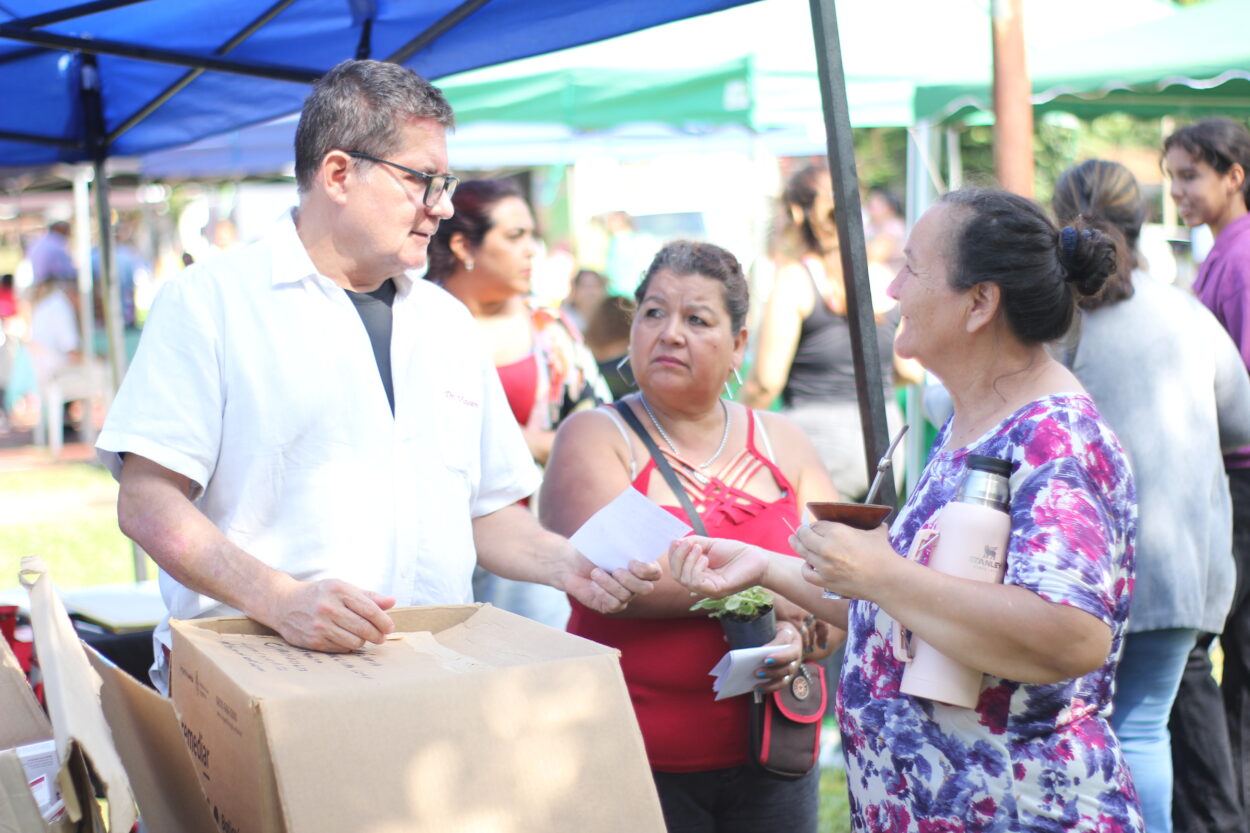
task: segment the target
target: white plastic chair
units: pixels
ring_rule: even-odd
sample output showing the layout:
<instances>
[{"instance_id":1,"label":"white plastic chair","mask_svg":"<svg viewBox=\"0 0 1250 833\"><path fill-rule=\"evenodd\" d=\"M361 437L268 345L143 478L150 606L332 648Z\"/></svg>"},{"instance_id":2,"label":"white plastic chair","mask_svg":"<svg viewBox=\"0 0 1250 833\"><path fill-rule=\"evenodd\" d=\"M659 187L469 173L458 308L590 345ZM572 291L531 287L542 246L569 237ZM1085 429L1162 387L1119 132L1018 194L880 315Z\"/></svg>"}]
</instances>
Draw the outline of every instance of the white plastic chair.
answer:
<instances>
[{"instance_id":1,"label":"white plastic chair","mask_svg":"<svg viewBox=\"0 0 1250 833\"><path fill-rule=\"evenodd\" d=\"M108 381L108 369L103 361L92 359L85 363L65 365L48 377L39 379L37 394L40 415L34 431L34 441L40 445L46 444L54 455L59 457L63 447L64 411L66 403L80 400L84 401L84 412L82 438L88 445L95 442L94 402L101 401L106 412L111 403L112 389Z\"/></svg>"}]
</instances>

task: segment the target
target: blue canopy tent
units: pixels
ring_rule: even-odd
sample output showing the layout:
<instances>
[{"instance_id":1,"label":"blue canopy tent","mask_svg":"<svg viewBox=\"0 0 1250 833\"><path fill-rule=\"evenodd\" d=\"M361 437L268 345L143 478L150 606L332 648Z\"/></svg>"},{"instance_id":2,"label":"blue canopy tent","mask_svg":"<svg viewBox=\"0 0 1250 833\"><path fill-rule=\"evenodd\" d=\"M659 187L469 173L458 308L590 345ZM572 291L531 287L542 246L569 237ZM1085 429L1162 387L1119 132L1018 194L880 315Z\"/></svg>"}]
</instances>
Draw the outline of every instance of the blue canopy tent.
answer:
<instances>
[{"instance_id":1,"label":"blue canopy tent","mask_svg":"<svg viewBox=\"0 0 1250 833\"><path fill-rule=\"evenodd\" d=\"M104 306L115 378L123 373L118 290L111 276L105 162L112 155L141 155L297 111L311 82L344 58L371 57L404 64L431 78L589 42L674 20L745 4L745 0L426 0L420 4L383 0L276 0L266 7L255 0L215 0L210 4L179 0L95 0L75 4L53 0L7 0L0 11L0 85L7 106L0 113L0 161L25 166L63 162L91 162L95 167L96 201L101 233L102 270L109 296ZM859 216L859 195L833 0L810 0L810 13L835 199L848 210L838 213L850 316L858 378L877 378L878 357L874 338L862 225L848 220ZM884 452L887 442L882 391L863 384L860 391L868 466ZM881 500L893 500L893 480L888 478Z\"/></svg>"},{"instance_id":2,"label":"blue canopy tent","mask_svg":"<svg viewBox=\"0 0 1250 833\"><path fill-rule=\"evenodd\" d=\"M429 78L600 39L679 18L740 4L746 0L670 0L666 2L586 2L582 0L438 0L419 4L368 0L217 0L208 4L179 0L97 0L79 3L9 0L1 9L10 19L0 23L0 86L7 106L0 113L0 159L5 166L28 166L69 161L95 164L96 208L101 230L102 272L106 277L105 323L115 383L124 371L119 306L108 242L105 160L111 156L144 154L298 110L311 82L343 58L374 57L408 65Z\"/></svg>"}]
</instances>

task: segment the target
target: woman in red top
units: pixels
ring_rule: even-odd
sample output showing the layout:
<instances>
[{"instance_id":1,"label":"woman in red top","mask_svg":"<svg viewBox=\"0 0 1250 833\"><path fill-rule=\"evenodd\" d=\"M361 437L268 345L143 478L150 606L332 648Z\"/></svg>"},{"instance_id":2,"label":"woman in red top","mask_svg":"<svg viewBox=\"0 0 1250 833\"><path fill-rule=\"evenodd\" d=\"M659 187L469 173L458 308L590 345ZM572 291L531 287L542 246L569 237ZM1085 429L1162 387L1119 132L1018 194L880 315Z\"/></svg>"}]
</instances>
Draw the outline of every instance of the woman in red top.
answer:
<instances>
[{"instance_id":1,"label":"woman in red top","mask_svg":"<svg viewBox=\"0 0 1250 833\"><path fill-rule=\"evenodd\" d=\"M463 181L452 196L455 216L443 221L429 245L428 279L439 284L463 303L479 324L510 405L536 462L545 465L557 425L567 414L579 408L592 408L611 397L595 360L580 335L559 309L538 306L529 299L532 264L539 247L534 218L518 187L508 180L482 180ZM478 569L474 576L475 598L558 628L567 621L568 607L563 595L545 586L501 579Z\"/></svg>"},{"instance_id":2,"label":"woman in red top","mask_svg":"<svg viewBox=\"0 0 1250 833\"><path fill-rule=\"evenodd\" d=\"M722 388L742 362L746 341L747 286L739 264L729 252L706 243L676 242L659 251L635 294L638 306L631 330L629 358L640 392L623 398L677 471L709 533L785 551L804 501L837 499L836 491L811 443L795 424L775 413L759 413L721 398ZM692 595L666 575L649 596L634 600L623 614L607 618L574 603L568 631L620 649L622 667L648 751L669 831L816 831L818 770L794 781L782 780L755 767L749 761L747 694L716 702L708 673L727 649L719 623L691 609ZM686 516L640 439L627 430L609 407L573 415L559 428L541 492L540 517L546 527L568 536L630 484L681 519ZM806 625L807 612L778 596L776 649L757 670L763 692L786 685L806 647L809 660L829 653L843 636Z\"/></svg>"}]
</instances>

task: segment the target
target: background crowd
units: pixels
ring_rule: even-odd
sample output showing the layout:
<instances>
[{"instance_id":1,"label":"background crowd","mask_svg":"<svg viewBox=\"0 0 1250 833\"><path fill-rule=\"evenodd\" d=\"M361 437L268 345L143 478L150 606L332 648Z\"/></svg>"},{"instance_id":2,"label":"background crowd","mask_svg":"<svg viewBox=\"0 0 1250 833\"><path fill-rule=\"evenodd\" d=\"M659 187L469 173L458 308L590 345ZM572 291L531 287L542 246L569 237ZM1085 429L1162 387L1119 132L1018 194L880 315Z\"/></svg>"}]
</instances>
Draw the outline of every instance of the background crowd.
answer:
<instances>
[{"instance_id":1,"label":"background crowd","mask_svg":"<svg viewBox=\"0 0 1250 833\"><path fill-rule=\"evenodd\" d=\"M945 195L906 235L898 199L886 188L869 189L863 201L876 328L891 434L905 420L896 391L910 383L942 386L948 407L927 415L938 430L925 470L906 472L906 502L888 534L806 522L807 501L862 498L867 487L832 182L821 166L796 165L776 203L766 257L744 267L732 253L709 242L663 241L641 234L624 211L601 218L611 240L606 262L585 269L560 249L546 250L525 190L507 179L460 182L430 244L425 275L468 309L543 484L525 510L565 537L629 484L678 517L688 491L705 530L676 550L653 591L620 610L594 607L543 584L508 580L478 567L473 596L618 648L671 831L815 827L816 776L784 781L763 775L746 759L745 699L709 703L706 671L724 650L719 626L689 607L690 591L716 595L760 583L775 591L779 625L760 690L787 685L802 661L822 661L846 638L846 658L834 666L854 819L858 829L918 829L920 819L962 824L1089 825L1112 818L1106 830L1244 830L1250 801L1250 327L1250 133L1238 122L1212 118L1169 135L1160 154L1181 218L1215 237L1191 287L1170 285L1175 265L1150 262L1139 245L1150 210L1135 175L1115 161L1085 160L1059 177L1049 209L999 191L970 189ZM55 402L57 432L94 435L90 403L109 404L97 344L83 344L83 315L104 326L102 311L81 309L67 223L58 218L29 243L21 268L0 283L0 430L29 427ZM970 588L898 558L922 540L973 452L1012 461L1013 528L1005 586ZM902 664L885 650L892 621L989 675L974 715L898 693ZM117 228L122 325L137 343L154 279L128 223ZM382 381L389 386L390 311L398 291L383 284L349 295L369 333ZM622 420L626 410L651 435L681 486L657 476L661 461ZM534 276L560 269L564 298L536 298ZM239 248L224 220L210 228L218 254ZM1218 638L1223 664L1213 670L1212 648ZM398 395L385 387L392 417Z\"/></svg>"}]
</instances>

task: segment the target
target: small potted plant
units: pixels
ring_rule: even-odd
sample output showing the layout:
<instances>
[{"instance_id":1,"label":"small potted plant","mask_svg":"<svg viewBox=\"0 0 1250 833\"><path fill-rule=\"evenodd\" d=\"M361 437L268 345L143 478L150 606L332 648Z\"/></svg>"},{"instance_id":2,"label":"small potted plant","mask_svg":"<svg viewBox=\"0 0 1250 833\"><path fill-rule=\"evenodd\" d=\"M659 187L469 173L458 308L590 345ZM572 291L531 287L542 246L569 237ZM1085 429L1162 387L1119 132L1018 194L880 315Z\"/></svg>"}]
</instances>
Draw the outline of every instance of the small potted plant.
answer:
<instances>
[{"instance_id":1,"label":"small potted plant","mask_svg":"<svg viewBox=\"0 0 1250 833\"><path fill-rule=\"evenodd\" d=\"M769 643L775 637L775 619L772 595L762 587L754 586L719 599L705 598L692 605L690 610L708 610L708 615L717 619L721 624L731 649L755 647Z\"/></svg>"}]
</instances>

